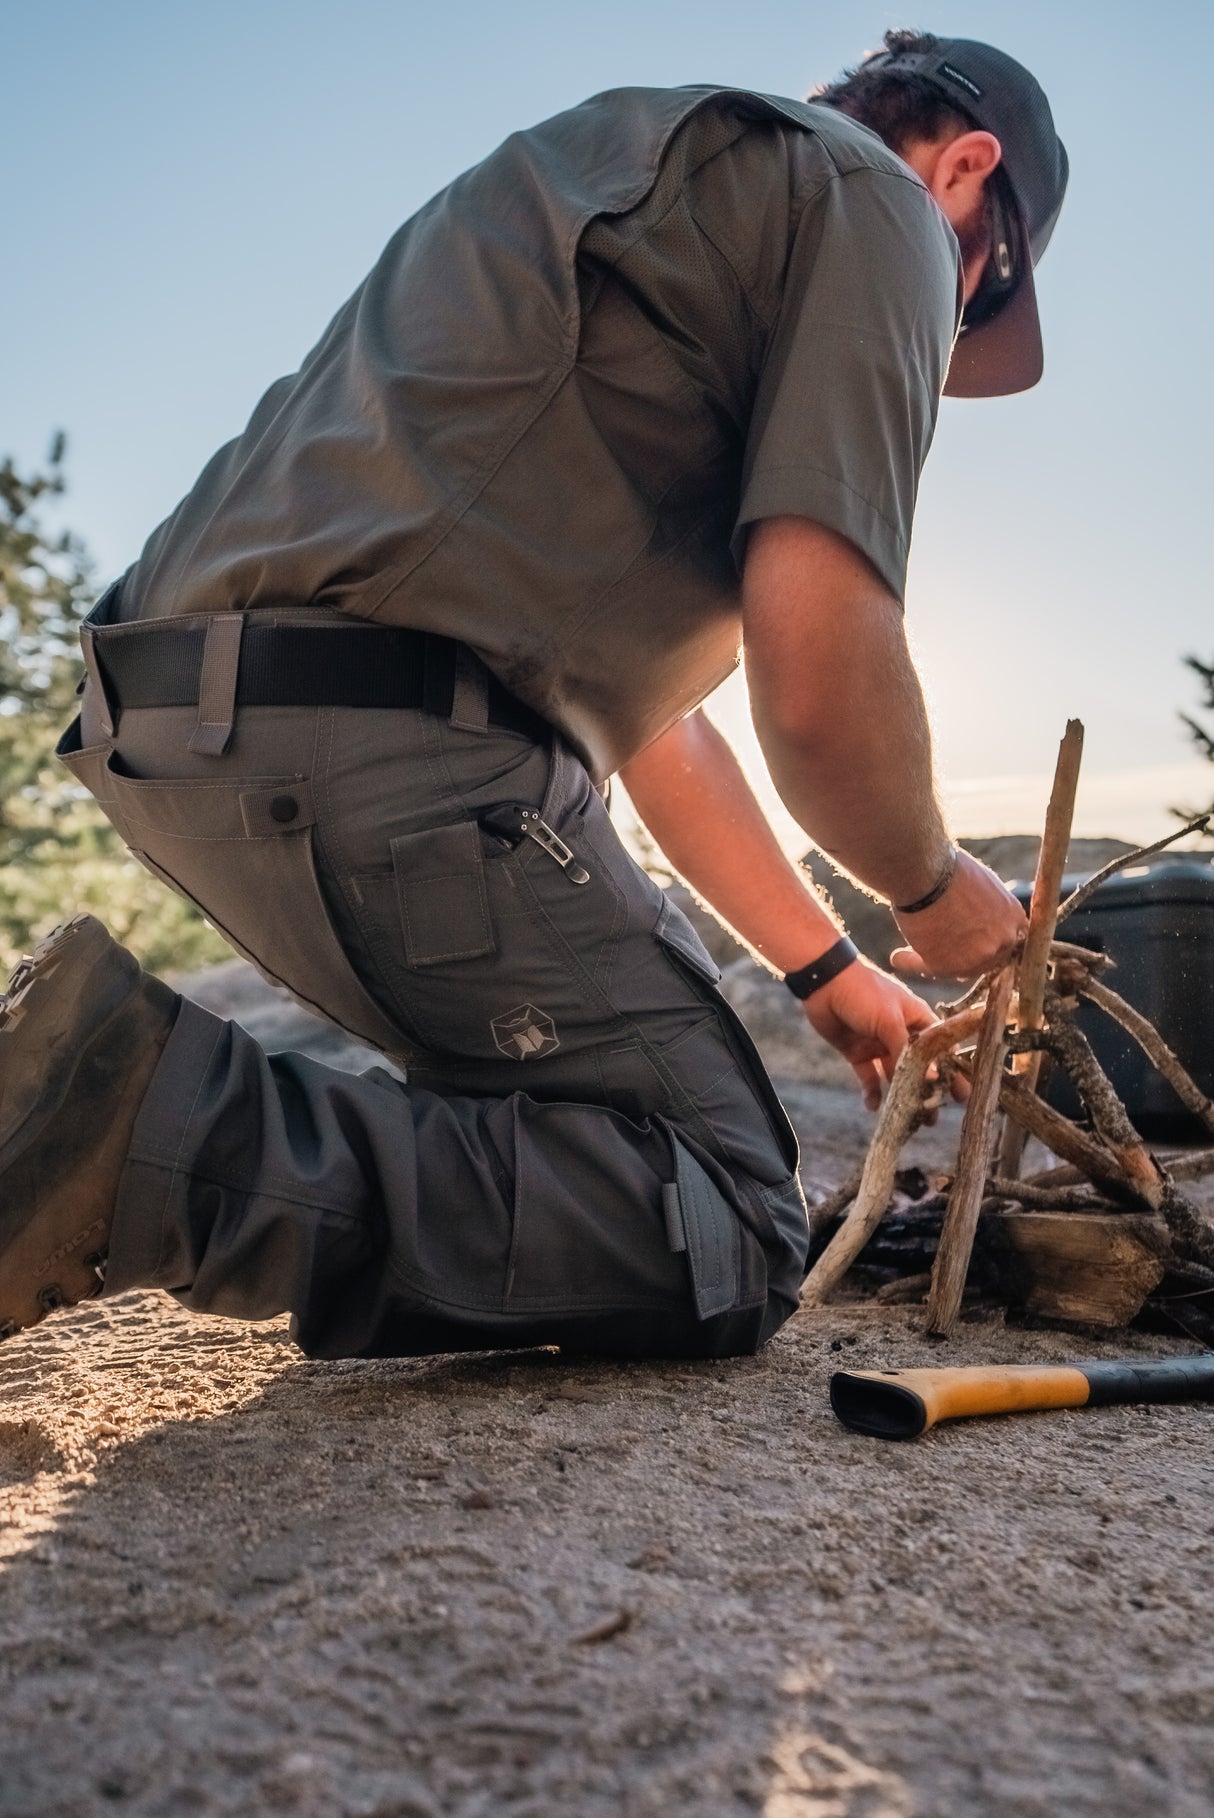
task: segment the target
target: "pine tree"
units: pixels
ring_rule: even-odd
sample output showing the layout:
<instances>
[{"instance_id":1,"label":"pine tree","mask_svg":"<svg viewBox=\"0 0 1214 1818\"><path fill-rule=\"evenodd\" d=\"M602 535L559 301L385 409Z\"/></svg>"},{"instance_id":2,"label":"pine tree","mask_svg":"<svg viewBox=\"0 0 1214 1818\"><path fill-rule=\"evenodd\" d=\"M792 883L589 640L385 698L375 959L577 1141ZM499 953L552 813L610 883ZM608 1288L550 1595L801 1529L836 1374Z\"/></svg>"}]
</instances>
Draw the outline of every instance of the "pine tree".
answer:
<instances>
[{"instance_id":1,"label":"pine tree","mask_svg":"<svg viewBox=\"0 0 1214 1818\"><path fill-rule=\"evenodd\" d=\"M91 566L81 542L69 533L49 536L37 508L64 493L64 438L58 436L43 472L23 475L9 458L0 463L0 962L5 968L57 923L84 909L93 910L154 969L182 969L230 956L230 950L190 907L169 893L137 863L89 797L54 756L55 742L76 711L75 691L81 668L77 628L94 592Z\"/></svg>"},{"instance_id":2,"label":"pine tree","mask_svg":"<svg viewBox=\"0 0 1214 1818\"><path fill-rule=\"evenodd\" d=\"M1214 712L1214 660L1207 664L1191 653L1184 658L1185 665L1196 674L1200 681L1204 693L1199 709ZM1207 761L1214 763L1214 736L1201 721L1183 712L1180 717L1187 730L1192 742ZM1189 810L1178 809L1172 811L1185 820L1204 810ZM1214 814L1214 802L1208 811Z\"/></svg>"}]
</instances>

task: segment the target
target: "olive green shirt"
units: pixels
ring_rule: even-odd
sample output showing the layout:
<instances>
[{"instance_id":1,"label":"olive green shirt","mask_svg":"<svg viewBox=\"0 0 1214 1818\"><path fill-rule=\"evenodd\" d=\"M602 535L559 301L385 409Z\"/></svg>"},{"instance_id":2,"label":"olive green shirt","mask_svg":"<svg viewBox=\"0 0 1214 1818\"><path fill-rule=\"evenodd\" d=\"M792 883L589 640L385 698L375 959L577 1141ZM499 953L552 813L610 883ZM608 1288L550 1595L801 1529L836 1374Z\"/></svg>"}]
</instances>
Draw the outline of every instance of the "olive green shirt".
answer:
<instances>
[{"instance_id":1,"label":"olive green shirt","mask_svg":"<svg viewBox=\"0 0 1214 1818\"><path fill-rule=\"evenodd\" d=\"M871 133L829 108L720 89L614 90L510 139L404 225L297 373L272 385L241 435L220 450L126 576L122 618L324 604L365 620L432 630L469 643L507 687L552 720L601 780L691 709L736 666L741 639L739 570L749 524L776 514L802 515L849 537L901 598L917 490L959 317L959 253L954 235L918 178Z\"/></svg>"}]
</instances>

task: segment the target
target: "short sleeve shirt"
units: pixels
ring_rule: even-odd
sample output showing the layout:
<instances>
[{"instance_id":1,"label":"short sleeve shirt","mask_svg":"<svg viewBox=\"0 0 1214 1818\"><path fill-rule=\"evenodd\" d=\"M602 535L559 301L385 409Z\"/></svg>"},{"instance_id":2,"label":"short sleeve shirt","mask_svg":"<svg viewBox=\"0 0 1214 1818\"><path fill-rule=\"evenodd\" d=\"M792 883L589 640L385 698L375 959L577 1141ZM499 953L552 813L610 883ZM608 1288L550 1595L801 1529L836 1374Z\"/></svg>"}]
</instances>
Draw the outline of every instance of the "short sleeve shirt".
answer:
<instances>
[{"instance_id":1,"label":"short sleeve shirt","mask_svg":"<svg viewBox=\"0 0 1214 1818\"><path fill-rule=\"evenodd\" d=\"M548 718L602 779L690 710L736 666L741 642L740 570L748 525L772 515L802 515L851 539L898 597L902 595L918 479L931 439L959 313L959 251L951 229L914 173L867 130L826 107L719 89L615 90L512 138L408 221L298 371L270 388L242 434L220 450L126 576L123 618L324 605L359 619L430 630L468 643L506 686Z\"/></svg>"}]
</instances>

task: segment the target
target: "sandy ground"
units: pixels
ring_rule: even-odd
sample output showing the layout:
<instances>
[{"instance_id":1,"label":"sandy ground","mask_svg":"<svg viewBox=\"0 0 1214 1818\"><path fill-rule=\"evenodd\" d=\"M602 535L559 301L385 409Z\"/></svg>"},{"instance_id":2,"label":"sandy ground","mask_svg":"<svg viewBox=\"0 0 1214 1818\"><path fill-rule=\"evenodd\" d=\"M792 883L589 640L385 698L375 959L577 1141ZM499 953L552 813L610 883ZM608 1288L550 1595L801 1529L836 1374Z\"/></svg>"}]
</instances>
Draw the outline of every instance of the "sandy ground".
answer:
<instances>
[{"instance_id":1,"label":"sandy ground","mask_svg":"<svg viewBox=\"0 0 1214 1818\"><path fill-rule=\"evenodd\" d=\"M1207 1818L1214 1808L1214 1608L1209 1408L1111 1409L956 1424L903 1447L848 1435L829 1414L825 1390L833 1367L1182 1352L1185 1342L1135 1335L1116 1344L1006 1326L999 1315L972 1316L943 1350L919 1336L920 1311L850 1306L796 1319L756 1360L621 1367L541 1352L323 1366L300 1358L284 1329L194 1318L156 1294L131 1294L54 1319L0 1350L0 1814L30 1818L298 1815L302 1818L944 1818ZM866 1116L838 1086L788 1085L813 1179L836 1180L864 1147ZM918 1137L923 1157L942 1156L955 1130Z\"/></svg>"}]
</instances>

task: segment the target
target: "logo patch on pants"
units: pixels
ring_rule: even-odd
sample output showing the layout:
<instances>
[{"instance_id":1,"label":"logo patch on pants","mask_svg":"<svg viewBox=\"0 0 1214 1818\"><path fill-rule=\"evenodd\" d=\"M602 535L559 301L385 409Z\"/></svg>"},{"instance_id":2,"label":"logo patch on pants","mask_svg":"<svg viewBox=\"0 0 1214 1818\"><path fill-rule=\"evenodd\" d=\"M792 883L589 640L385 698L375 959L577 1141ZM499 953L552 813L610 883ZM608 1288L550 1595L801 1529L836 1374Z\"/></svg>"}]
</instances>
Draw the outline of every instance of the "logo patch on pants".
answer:
<instances>
[{"instance_id":1,"label":"logo patch on pants","mask_svg":"<svg viewBox=\"0 0 1214 1818\"><path fill-rule=\"evenodd\" d=\"M529 1003L493 1018L490 1027L497 1048L509 1058L520 1060L545 1056L560 1046L553 1018Z\"/></svg>"}]
</instances>

